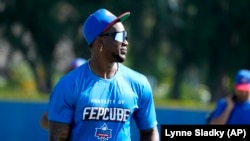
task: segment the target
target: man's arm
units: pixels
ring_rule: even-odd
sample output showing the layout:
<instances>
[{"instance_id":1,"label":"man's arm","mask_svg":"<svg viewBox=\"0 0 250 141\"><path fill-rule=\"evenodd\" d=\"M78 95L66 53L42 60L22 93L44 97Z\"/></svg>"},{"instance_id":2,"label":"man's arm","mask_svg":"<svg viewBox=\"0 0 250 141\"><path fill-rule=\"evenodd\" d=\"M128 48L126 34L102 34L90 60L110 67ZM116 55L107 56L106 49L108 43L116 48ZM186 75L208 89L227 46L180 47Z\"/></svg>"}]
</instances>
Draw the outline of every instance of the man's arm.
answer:
<instances>
[{"instance_id":1,"label":"man's arm","mask_svg":"<svg viewBox=\"0 0 250 141\"><path fill-rule=\"evenodd\" d=\"M221 114L221 116L220 114L217 118L211 119L211 121L209 123L209 124L214 125L224 125L226 124L231 113L234 107L234 102L231 97L227 97L226 100L227 101L227 105L225 109Z\"/></svg>"},{"instance_id":2,"label":"man's arm","mask_svg":"<svg viewBox=\"0 0 250 141\"><path fill-rule=\"evenodd\" d=\"M49 141L69 141L70 135L70 124L68 124L57 122L49 121Z\"/></svg>"},{"instance_id":3,"label":"man's arm","mask_svg":"<svg viewBox=\"0 0 250 141\"><path fill-rule=\"evenodd\" d=\"M40 122L40 126L45 129L47 130L48 128L48 117L47 112L44 112L41 117Z\"/></svg>"},{"instance_id":4,"label":"man's arm","mask_svg":"<svg viewBox=\"0 0 250 141\"><path fill-rule=\"evenodd\" d=\"M157 126L153 127L152 129L148 130L141 130L140 133L140 141L159 141L159 133L157 127Z\"/></svg>"}]
</instances>

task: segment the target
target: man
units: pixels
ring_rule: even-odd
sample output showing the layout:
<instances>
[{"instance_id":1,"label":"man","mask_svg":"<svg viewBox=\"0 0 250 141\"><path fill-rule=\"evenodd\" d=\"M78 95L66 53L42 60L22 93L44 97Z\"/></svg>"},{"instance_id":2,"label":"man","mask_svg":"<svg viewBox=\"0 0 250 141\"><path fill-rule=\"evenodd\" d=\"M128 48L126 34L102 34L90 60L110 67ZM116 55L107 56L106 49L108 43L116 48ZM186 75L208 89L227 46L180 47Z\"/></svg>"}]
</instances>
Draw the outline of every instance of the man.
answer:
<instances>
[{"instance_id":1,"label":"man","mask_svg":"<svg viewBox=\"0 0 250 141\"><path fill-rule=\"evenodd\" d=\"M82 58L76 58L70 62L70 65L67 71L67 73L78 67L79 67L83 64L87 62L88 61Z\"/></svg>"},{"instance_id":2,"label":"man","mask_svg":"<svg viewBox=\"0 0 250 141\"><path fill-rule=\"evenodd\" d=\"M68 66L67 70L66 73L67 73L78 67L87 62L88 61L82 58L77 58L73 60L70 62L69 68ZM40 120L40 126L45 129L48 129L48 114L47 112L43 112Z\"/></svg>"},{"instance_id":3,"label":"man","mask_svg":"<svg viewBox=\"0 0 250 141\"><path fill-rule=\"evenodd\" d=\"M151 87L145 76L127 67L122 64L126 58L128 41L127 40L127 33L122 22L129 17L130 13L127 12L117 17L109 11L105 9L99 9L87 18L83 25L83 35L88 45L90 46L91 54L89 61L80 67L74 70L60 80L51 94L49 105L49 141L78 141L82 140L87 141L130 141L131 134L130 132L132 117L140 131L140 141L158 141L159 139L155 109Z\"/></svg>"},{"instance_id":4,"label":"man","mask_svg":"<svg viewBox=\"0 0 250 141\"><path fill-rule=\"evenodd\" d=\"M239 70L236 76L235 81L235 87L234 85L235 90L235 94L232 96L219 100L219 101L216 108L212 113L208 120L210 125L211 124L217 124L221 125L230 124L250 124L250 74L250 70L246 70L242 69L244 70Z\"/></svg>"}]
</instances>

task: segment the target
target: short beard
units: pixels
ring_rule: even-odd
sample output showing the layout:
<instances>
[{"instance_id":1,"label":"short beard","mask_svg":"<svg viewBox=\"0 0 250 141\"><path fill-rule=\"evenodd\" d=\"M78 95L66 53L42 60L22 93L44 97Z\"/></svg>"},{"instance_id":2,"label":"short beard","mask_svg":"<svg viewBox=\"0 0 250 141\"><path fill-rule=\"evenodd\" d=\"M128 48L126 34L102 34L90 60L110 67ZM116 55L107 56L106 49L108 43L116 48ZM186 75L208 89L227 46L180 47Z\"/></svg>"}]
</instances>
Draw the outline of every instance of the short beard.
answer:
<instances>
[{"instance_id":1,"label":"short beard","mask_svg":"<svg viewBox=\"0 0 250 141\"><path fill-rule=\"evenodd\" d=\"M117 62L121 63L125 61L125 58L122 57L118 54L113 54L111 55L115 58L116 62Z\"/></svg>"}]
</instances>

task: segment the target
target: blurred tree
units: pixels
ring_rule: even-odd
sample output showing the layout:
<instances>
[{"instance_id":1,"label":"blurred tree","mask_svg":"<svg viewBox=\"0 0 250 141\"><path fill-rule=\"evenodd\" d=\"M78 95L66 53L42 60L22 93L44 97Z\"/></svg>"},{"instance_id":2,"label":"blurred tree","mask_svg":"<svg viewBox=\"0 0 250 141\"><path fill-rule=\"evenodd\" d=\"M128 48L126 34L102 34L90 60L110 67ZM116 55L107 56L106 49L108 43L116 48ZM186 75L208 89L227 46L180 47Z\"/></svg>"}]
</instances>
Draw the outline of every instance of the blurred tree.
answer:
<instances>
[{"instance_id":1,"label":"blurred tree","mask_svg":"<svg viewBox=\"0 0 250 141\"><path fill-rule=\"evenodd\" d=\"M181 85L189 82L184 80L185 76L190 68L197 68L198 82L209 86L213 95L211 99L215 100L219 97L225 94L228 90L225 84L225 78L232 78L237 70L241 68L250 68L249 54L250 22L249 11L250 1L244 0L239 1L221 0L215 1L205 0L201 1L197 0L191 0L187 1L181 0L132 1L122 0L118 1L114 0L106 1L102 0L95 2L88 0L56 0L52 1L46 0L28 0L16 1L11 0L0 2L0 30L1 38L5 38L12 46L12 52L19 49L23 54L25 59L31 67L36 79L39 90L46 92L50 91L52 87L52 76L55 70L54 57L55 47L60 40L69 39L73 44L74 50L77 56L88 58L89 54L89 49L82 36L82 24L87 17L98 8L106 8L117 15L129 10L132 13L130 19L124 23L128 27L129 37L129 55L126 63L133 68L143 73L155 76L159 82L158 84L164 83L171 87L170 93L172 98L179 99L181 95Z\"/></svg>"},{"instance_id":2,"label":"blurred tree","mask_svg":"<svg viewBox=\"0 0 250 141\"><path fill-rule=\"evenodd\" d=\"M1 26L3 30L5 37L11 44L13 48L22 51L26 60L28 61L35 75L37 86L40 91L48 93L52 87L53 63L53 54L56 44L62 37L67 36L78 44L76 36L78 32L79 28L79 23L82 23L83 16L87 17L82 13L90 13L90 11L86 10L87 8L92 10L97 8L97 5L92 4L88 6L81 1L74 1L70 3L65 1L55 0L56 1L42 0L33 1L31 0L27 0L23 1L5 1L6 6L5 10L0 14L1 20ZM25 39L26 35L30 35L30 40L26 41ZM84 8L79 7L80 2Z\"/></svg>"},{"instance_id":3,"label":"blurred tree","mask_svg":"<svg viewBox=\"0 0 250 141\"><path fill-rule=\"evenodd\" d=\"M180 51L181 56L177 59L175 68L176 70L172 94L173 94L173 98L178 98L180 85L183 77L182 75L189 65L194 65L199 67L201 71L203 67L207 68L206 81L202 80L210 87L212 94L212 100L216 100L220 97L225 95L230 90L225 85L224 81L227 76L232 78L237 69L244 68L250 68L249 55L250 50L249 45L249 40L245 39L249 37L250 29L248 25L250 21L248 15L244 16L244 13L248 12L249 2L247 1L235 2L226 0L212 1L207 0L205 1L192 0L179 3L182 11L173 11L171 15L177 17L181 23L182 27L177 24L172 24L175 26L169 26L174 30L168 34L174 47ZM172 21L174 18L170 18Z\"/></svg>"}]
</instances>

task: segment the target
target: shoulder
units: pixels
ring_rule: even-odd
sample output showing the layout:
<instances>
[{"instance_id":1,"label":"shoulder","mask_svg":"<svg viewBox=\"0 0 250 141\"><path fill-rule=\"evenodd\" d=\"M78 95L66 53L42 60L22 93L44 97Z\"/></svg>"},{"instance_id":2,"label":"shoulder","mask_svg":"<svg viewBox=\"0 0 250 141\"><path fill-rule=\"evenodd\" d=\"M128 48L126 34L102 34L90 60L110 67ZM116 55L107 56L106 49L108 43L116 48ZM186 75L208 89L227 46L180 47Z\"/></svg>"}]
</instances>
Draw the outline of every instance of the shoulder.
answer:
<instances>
[{"instance_id":1,"label":"shoulder","mask_svg":"<svg viewBox=\"0 0 250 141\"><path fill-rule=\"evenodd\" d=\"M145 96L150 96L152 92L151 86L146 76L141 73L138 72L134 70L123 65L120 65L121 70L119 75L121 79L120 83L121 82L123 83L125 82L131 86L135 90L141 94L143 94Z\"/></svg>"},{"instance_id":2,"label":"shoulder","mask_svg":"<svg viewBox=\"0 0 250 141\"><path fill-rule=\"evenodd\" d=\"M215 107L214 111L221 112L226 108L227 104L226 98L222 98L218 100Z\"/></svg>"},{"instance_id":3,"label":"shoulder","mask_svg":"<svg viewBox=\"0 0 250 141\"><path fill-rule=\"evenodd\" d=\"M125 74L127 77L136 78L136 79L140 78L144 79L147 77L145 75L128 67L122 64L119 64L119 67L121 71L121 73Z\"/></svg>"},{"instance_id":4,"label":"shoulder","mask_svg":"<svg viewBox=\"0 0 250 141\"><path fill-rule=\"evenodd\" d=\"M226 103L226 98L220 98L217 102L217 104L216 102L217 107L222 107L226 106L227 102Z\"/></svg>"},{"instance_id":5,"label":"shoulder","mask_svg":"<svg viewBox=\"0 0 250 141\"><path fill-rule=\"evenodd\" d=\"M128 67L122 64L119 64L120 72L119 72L121 76L124 76L122 77L130 81L136 82L142 84L146 82L147 84L148 82L147 77L143 74Z\"/></svg>"}]
</instances>

